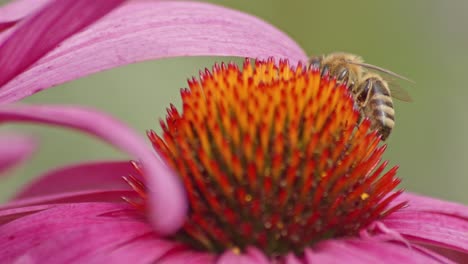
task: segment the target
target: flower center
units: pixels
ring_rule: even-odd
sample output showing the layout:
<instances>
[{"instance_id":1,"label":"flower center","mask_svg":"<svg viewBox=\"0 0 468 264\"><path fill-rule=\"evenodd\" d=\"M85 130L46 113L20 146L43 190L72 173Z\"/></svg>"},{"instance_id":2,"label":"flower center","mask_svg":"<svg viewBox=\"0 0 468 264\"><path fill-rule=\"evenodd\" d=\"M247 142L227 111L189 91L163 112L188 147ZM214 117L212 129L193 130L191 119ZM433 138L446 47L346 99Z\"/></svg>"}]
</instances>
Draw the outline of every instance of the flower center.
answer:
<instances>
[{"instance_id":1,"label":"flower center","mask_svg":"<svg viewBox=\"0 0 468 264\"><path fill-rule=\"evenodd\" d=\"M166 120L161 122L163 132L160 137L152 130L148 135L154 147L179 174L187 191L190 208L188 217L183 228L175 237L197 249L215 252L221 252L229 249L242 250L253 245L272 256L293 252L300 254L304 248L324 239L356 235L360 229L402 207L403 203L390 208L389 204L400 192L391 192L401 181L395 177L396 167L381 175L387 163L380 163L385 146L379 146L379 136L370 129L370 121L361 117L346 86L337 84L335 78L321 77L319 68L307 68L299 64L296 68L290 67L286 61L280 61L278 67L271 58L267 61L256 61L254 65L247 59L241 71L235 64L215 65L211 73L207 69L200 77L200 81L193 79L189 81L189 89L181 89L183 105L181 113L171 104ZM134 178L131 184L144 197L144 189Z\"/></svg>"}]
</instances>

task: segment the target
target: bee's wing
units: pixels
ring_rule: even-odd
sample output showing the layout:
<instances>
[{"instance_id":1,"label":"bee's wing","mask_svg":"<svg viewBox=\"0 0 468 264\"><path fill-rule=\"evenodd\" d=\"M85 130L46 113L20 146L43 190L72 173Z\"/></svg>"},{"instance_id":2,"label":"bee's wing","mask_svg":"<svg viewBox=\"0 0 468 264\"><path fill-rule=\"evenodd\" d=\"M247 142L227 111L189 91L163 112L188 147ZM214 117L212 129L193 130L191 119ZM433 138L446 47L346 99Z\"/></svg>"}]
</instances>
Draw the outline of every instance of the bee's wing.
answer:
<instances>
[{"instance_id":1,"label":"bee's wing","mask_svg":"<svg viewBox=\"0 0 468 264\"><path fill-rule=\"evenodd\" d=\"M389 83L389 87L391 91L391 96L396 99L407 102L412 102L412 99L408 92L398 84L395 80L396 79L404 80L414 84L415 82L410 79L386 69L371 64L363 63L358 63L350 62L348 63L359 65L368 69L382 73L384 73L388 77L384 79Z\"/></svg>"},{"instance_id":2,"label":"bee's wing","mask_svg":"<svg viewBox=\"0 0 468 264\"><path fill-rule=\"evenodd\" d=\"M408 92L398 84L395 80L387 79L386 79L389 85L389 88L391 92L391 96L396 99L406 102L412 102L413 100Z\"/></svg>"}]
</instances>

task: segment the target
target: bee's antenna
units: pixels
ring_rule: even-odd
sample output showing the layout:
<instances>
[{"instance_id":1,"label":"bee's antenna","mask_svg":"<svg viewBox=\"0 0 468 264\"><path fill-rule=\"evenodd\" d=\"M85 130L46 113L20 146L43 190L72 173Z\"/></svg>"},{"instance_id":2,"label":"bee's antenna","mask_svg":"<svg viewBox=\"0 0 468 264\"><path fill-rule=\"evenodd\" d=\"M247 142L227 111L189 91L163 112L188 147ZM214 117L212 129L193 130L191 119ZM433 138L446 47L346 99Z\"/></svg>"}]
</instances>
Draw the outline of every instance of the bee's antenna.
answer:
<instances>
[{"instance_id":1,"label":"bee's antenna","mask_svg":"<svg viewBox=\"0 0 468 264\"><path fill-rule=\"evenodd\" d=\"M414 84L416 83L412 80L408 78L398 74L391 71L374 65L361 62L357 62L347 61L349 64L353 64L361 66L378 71L403 80L407 81Z\"/></svg>"}]
</instances>

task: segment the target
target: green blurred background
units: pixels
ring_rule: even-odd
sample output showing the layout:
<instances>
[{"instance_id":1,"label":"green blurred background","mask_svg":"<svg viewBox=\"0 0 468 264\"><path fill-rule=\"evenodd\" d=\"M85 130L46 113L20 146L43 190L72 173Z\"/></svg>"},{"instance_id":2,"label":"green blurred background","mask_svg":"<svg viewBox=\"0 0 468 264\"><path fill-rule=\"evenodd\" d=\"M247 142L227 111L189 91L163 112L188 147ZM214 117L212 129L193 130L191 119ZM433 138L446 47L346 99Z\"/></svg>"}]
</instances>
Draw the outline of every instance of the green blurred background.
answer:
<instances>
[{"instance_id":1,"label":"green blurred background","mask_svg":"<svg viewBox=\"0 0 468 264\"><path fill-rule=\"evenodd\" d=\"M467 185L468 143L468 104L467 75L468 20L466 16L468 1L442 1L434 0L404 1L282 1L233 1L210 1L261 17L286 32L302 46L308 54L320 54L341 51L356 53L364 57L367 62L387 68L415 80L416 84L402 83L415 100L411 103L396 102L397 122L394 132L388 141L389 145L385 157L394 165L400 165L399 175L403 180L402 186L410 191L452 200L468 203ZM31 103L74 104L92 106L107 112L125 121L143 135L148 128L157 128L157 120L165 115L165 108L172 102L179 103L179 88L186 86L186 78L197 74L198 70L210 66L216 61L229 60L228 58L178 58L136 64L93 75L32 96L24 101ZM68 163L97 159L126 158L123 154L92 138L70 131L54 128L44 128L22 125L3 128L35 134L42 140L41 148L30 162L15 170L12 177L2 180L0 188L0 201L10 197L21 184L48 169Z\"/></svg>"}]
</instances>

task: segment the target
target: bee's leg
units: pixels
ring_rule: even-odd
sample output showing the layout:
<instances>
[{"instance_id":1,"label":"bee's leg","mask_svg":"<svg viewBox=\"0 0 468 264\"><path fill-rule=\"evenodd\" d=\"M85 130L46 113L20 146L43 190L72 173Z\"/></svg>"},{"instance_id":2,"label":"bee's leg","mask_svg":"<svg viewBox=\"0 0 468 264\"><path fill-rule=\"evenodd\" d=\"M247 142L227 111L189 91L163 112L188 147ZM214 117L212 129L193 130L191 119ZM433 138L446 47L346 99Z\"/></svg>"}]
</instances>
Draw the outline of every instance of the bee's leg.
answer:
<instances>
[{"instance_id":1,"label":"bee's leg","mask_svg":"<svg viewBox=\"0 0 468 264\"><path fill-rule=\"evenodd\" d=\"M352 81L348 83L348 89L349 91L353 91L355 87L355 83Z\"/></svg>"},{"instance_id":2,"label":"bee's leg","mask_svg":"<svg viewBox=\"0 0 468 264\"><path fill-rule=\"evenodd\" d=\"M371 96L371 92L373 88L373 83L374 83L372 78L368 78L362 82L356 90L357 92L356 100L359 105L363 108L366 107L367 104Z\"/></svg>"},{"instance_id":3,"label":"bee's leg","mask_svg":"<svg viewBox=\"0 0 468 264\"><path fill-rule=\"evenodd\" d=\"M366 114L366 107L368 103L370 97L370 93L372 89L372 81L371 79L367 79L360 83L358 83L355 87L355 84L352 85L351 90L354 95L355 103L355 108L359 111L360 115L359 113L358 123L361 124L361 123L367 115Z\"/></svg>"}]
</instances>

